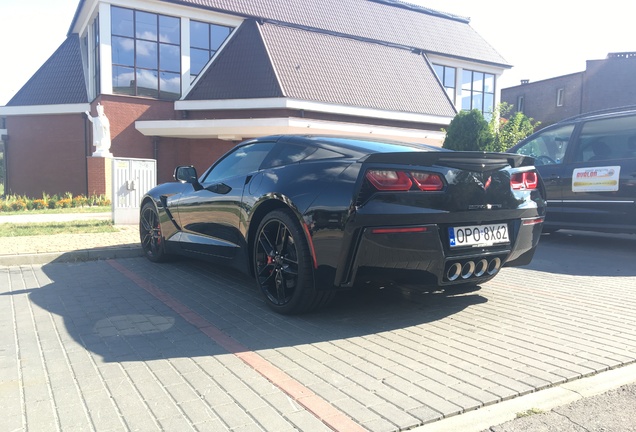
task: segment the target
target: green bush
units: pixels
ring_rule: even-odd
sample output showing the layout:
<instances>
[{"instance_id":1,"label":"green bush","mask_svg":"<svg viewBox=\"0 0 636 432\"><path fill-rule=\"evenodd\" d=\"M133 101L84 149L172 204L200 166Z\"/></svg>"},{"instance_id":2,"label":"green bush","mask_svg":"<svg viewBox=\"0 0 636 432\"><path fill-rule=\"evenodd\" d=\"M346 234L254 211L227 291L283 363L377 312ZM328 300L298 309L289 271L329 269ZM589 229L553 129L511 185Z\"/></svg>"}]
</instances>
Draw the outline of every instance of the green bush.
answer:
<instances>
[{"instance_id":1,"label":"green bush","mask_svg":"<svg viewBox=\"0 0 636 432\"><path fill-rule=\"evenodd\" d=\"M456 115L449 125L443 145L443 148L460 151L485 151L491 147L494 140L494 136L488 123L481 112L476 109L468 111L462 111Z\"/></svg>"}]
</instances>

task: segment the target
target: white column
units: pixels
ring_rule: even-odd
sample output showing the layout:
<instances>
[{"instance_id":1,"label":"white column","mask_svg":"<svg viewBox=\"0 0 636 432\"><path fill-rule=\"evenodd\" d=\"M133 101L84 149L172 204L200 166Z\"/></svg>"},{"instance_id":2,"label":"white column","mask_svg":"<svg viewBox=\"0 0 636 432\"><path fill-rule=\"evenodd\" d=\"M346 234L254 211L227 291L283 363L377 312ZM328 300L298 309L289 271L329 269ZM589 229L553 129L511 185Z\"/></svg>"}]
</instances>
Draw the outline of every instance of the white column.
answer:
<instances>
[{"instance_id":1,"label":"white column","mask_svg":"<svg viewBox=\"0 0 636 432\"><path fill-rule=\"evenodd\" d=\"M100 49L99 53L100 57L100 81L101 89L100 94L113 94L112 79L112 57L111 26L111 13L110 4L104 3L99 3L99 31Z\"/></svg>"},{"instance_id":2,"label":"white column","mask_svg":"<svg viewBox=\"0 0 636 432\"><path fill-rule=\"evenodd\" d=\"M181 94L184 96L190 87L191 82L190 73L191 69L190 52L190 19L185 17L181 19Z\"/></svg>"}]
</instances>

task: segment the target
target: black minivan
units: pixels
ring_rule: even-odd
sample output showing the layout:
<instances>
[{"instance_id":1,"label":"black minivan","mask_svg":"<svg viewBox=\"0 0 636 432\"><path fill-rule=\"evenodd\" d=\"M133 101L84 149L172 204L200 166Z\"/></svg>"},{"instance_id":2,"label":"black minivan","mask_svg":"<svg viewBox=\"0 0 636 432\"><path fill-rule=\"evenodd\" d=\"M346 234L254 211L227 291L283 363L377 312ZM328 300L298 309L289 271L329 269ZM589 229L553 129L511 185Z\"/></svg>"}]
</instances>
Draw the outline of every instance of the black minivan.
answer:
<instances>
[{"instance_id":1,"label":"black minivan","mask_svg":"<svg viewBox=\"0 0 636 432\"><path fill-rule=\"evenodd\" d=\"M636 106L587 113L564 120L538 131L520 142L508 151L534 157L536 166L545 183L548 202L544 232L551 232L560 229L569 229L636 234Z\"/></svg>"}]
</instances>

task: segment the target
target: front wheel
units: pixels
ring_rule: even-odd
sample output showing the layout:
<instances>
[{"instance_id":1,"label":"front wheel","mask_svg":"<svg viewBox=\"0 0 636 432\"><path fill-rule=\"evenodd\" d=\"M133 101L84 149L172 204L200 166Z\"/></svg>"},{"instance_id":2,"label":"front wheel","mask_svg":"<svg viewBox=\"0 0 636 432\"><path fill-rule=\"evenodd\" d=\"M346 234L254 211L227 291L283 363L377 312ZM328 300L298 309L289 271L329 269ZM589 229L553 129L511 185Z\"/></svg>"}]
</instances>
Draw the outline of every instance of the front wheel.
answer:
<instances>
[{"instance_id":1,"label":"front wheel","mask_svg":"<svg viewBox=\"0 0 636 432\"><path fill-rule=\"evenodd\" d=\"M141 244L144 254L151 262L162 262L167 260L167 255L164 246L164 239L161 230L161 226L156 209L152 203L147 203L143 205L140 215L139 227Z\"/></svg>"},{"instance_id":2,"label":"front wheel","mask_svg":"<svg viewBox=\"0 0 636 432\"><path fill-rule=\"evenodd\" d=\"M265 216L259 225L253 247L253 259L257 286L262 293L268 306L273 310L282 314L296 314L306 312L324 304L334 295L329 291L321 292L315 289L313 269L313 261L306 238L298 221L293 213L288 210L275 210Z\"/></svg>"}]
</instances>

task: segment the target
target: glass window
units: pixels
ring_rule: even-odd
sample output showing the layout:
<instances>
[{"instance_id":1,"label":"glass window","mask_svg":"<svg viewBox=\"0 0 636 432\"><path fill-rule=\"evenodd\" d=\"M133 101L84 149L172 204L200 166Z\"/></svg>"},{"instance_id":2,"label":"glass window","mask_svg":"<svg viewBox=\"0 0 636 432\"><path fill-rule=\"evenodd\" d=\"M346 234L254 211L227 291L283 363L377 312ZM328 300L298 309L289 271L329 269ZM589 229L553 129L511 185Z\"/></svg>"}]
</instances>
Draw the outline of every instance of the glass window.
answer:
<instances>
[{"instance_id":1,"label":"glass window","mask_svg":"<svg viewBox=\"0 0 636 432\"><path fill-rule=\"evenodd\" d=\"M128 37L134 37L134 19L133 10L113 7L111 10L111 30L113 35L116 35Z\"/></svg>"},{"instance_id":2,"label":"glass window","mask_svg":"<svg viewBox=\"0 0 636 432\"><path fill-rule=\"evenodd\" d=\"M517 111L523 113L525 108L525 97L522 95L517 97Z\"/></svg>"},{"instance_id":3,"label":"glass window","mask_svg":"<svg viewBox=\"0 0 636 432\"><path fill-rule=\"evenodd\" d=\"M158 60L157 43L141 40L136 40L136 66L140 68L151 69L155 70L158 69Z\"/></svg>"},{"instance_id":4,"label":"glass window","mask_svg":"<svg viewBox=\"0 0 636 432\"><path fill-rule=\"evenodd\" d=\"M598 161L636 157L636 116L624 116L600 120L586 122L582 127L579 139L579 146L576 152L575 161L579 162Z\"/></svg>"},{"instance_id":5,"label":"glass window","mask_svg":"<svg viewBox=\"0 0 636 432\"><path fill-rule=\"evenodd\" d=\"M134 67L135 61L135 52L134 39L112 36L112 59L114 64L126 66Z\"/></svg>"},{"instance_id":6,"label":"glass window","mask_svg":"<svg viewBox=\"0 0 636 432\"><path fill-rule=\"evenodd\" d=\"M208 33L209 29L208 24L200 22L194 21L190 21L190 33L191 47L199 48L207 50L210 50Z\"/></svg>"},{"instance_id":7,"label":"glass window","mask_svg":"<svg viewBox=\"0 0 636 432\"><path fill-rule=\"evenodd\" d=\"M180 39L180 18L161 15L113 6L111 6L111 18L113 82L113 91L117 94L135 95L172 100L179 99L181 85L180 80L181 62Z\"/></svg>"},{"instance_id":8,"label":"glass window","mask_svg":"<svg viewBox=\"0 0 636 432\"><path fill-rule=\"evenodd\" d=\"M125 67L117 66L113 66L113 92L117 94L131 95L135 95L136 90L135 83L135 73L134 68Z\"/></svg>"},{"instance_id":9,"label":"glass window","mask_svg":"<svg viewBox=\"0 0 636 432\"><path fill-rule=\"evenodd\" d=\"M180 20L179 18L160 15L159 18L159 41L163 43L167 43L176 45L180 45Z\"/></svg>"},{"instance_id":10,"label":"glass window","mask_svg":"<svg viewBox=\"0 0 636 432\"><path fill-rule=\"evenodd\" d=\"M493 74L463 69L462 74L462 81L461 94L462 110L467 110L478 109L488 121L494 111L495 89L495 78Z\"/></svg>"},{"instance_id":11,"label":"glass window","mask_svg":"<svg viewBox=\"0 0 636 432\"><path fill-rule=\"evenodd\" d=\"M228 178L238 176L244 176L253 172L258 171L265 158L274 147L275 143L256 143L238 147L214 165L208 173L203 181L204 184L212 184L219 183Z\"/></svg>"},{"instance_id":12,"label":"glass window","mask_svg":"<svg viewBox=\"0 0 636 432\"><path fill-rule=\"evenodd\" d=\"M318 147L285 143L281 143L274 152L275 154L268 161L265 165L265 167L274 167L296 163L305 159L316 151Z\"/></svg>"},{"instance_id":13,"label":"glass window","mask_svg":"<svg viewBox=\"0 0 636 432\"><path fill-rule=\"evenodd\" d=\"M150 40L154 41L158 39L157 35L158 33L157 29L158 25L158 15L150 13L138 11L135 11L135 26L136 24L135 34L138 39Z\"/></svg>"},{"instance_id":14,"label":"glass window","mask_svg":"<svg viewBox=\"0 0 636 432\"><path fill-rule=\"evenodd\" d=\"M557 99L556 104L558 107L563 106L564 93L564 89L563 88L559 88L558 90L557 88Z\"/></svg>"},{"instance_id":15,"label":"glass window","mask_svg":"<svg viewBox=\"0 0 636 432\"><path fill-rule=\"evenodd\" d=\"M517 149L517 153L534 157L536 165L558 164L562 163L566 151L575 125L566 125L538 133L536 137L525 143L524 145Z\"/></svg>"},{"instance_id":16,"label":"glass window","mask_svg":"<svg viewBox=\"0 0 636 432\"><path fill-rule=\"evenodd\" d=\"M200 73L207 63L214 55L233 30L234 28L190 20L191 75L192 80Z\"/></svg>"},{"instance_id":17,"label":"glass window","mask_svg":"<svg viewBox=\"0 0 636 432\"><path fill-rule=\"evenodd\" d=\"M451 101L455 104L455 89L456 85L455 81L456 77L456 68L449 67L441 65L435 65L434 63L433 67L436 74L444 87L447 94Z\"/></svg>"},{"instance_id":18,"label":"glass window","mask_svg":"<svg viewBox=\"0 0 636 432\"><path fill-rule=\"evenodd\" d=\"M179 72L180 70L180 49L178 46L162 44L160 46L159 69L164 71Z\"/></svg>"}]
</instances>

